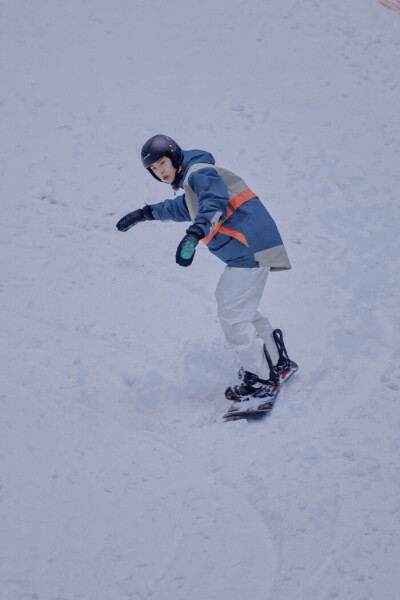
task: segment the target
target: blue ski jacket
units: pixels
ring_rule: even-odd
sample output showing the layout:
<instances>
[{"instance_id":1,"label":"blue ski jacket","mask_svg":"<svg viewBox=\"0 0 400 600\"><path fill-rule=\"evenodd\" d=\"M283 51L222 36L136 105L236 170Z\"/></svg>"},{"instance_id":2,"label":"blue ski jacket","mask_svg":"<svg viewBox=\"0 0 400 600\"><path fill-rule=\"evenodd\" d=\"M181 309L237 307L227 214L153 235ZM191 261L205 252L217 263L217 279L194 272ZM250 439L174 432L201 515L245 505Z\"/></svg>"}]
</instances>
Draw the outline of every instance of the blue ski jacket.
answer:
<instances>
[{"instance_id":1,"label":"blue ski jacket","mask_svg":"<svg viewBox=\"0 0 400 600\"><path fill-rule=\"evenodd\" d=\"M172 220L178 222L191 221L204 232L203 242L207 245L209 250L230 267L252 268L266 265L273 271L290 269L291 267L286 250L275 222L258 197L239 176L215 164L215 160L210 153L200 150L184 151L183 165L173 184L174 189L183 189L183 194L156 204L150 205L154 219L164 221Z\"/></svg>"}]
</instances>

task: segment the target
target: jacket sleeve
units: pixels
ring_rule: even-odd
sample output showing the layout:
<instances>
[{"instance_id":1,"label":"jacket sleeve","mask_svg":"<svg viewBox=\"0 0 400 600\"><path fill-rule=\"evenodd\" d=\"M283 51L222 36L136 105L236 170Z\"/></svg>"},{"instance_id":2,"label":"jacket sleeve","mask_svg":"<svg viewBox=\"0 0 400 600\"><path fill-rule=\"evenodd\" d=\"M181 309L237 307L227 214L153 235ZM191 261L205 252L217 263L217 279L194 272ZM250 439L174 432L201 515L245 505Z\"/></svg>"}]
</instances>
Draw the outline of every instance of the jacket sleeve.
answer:
<instances>
[{"instance_id":1,"label":"jacket sleeve","mask_svg":"<svg viewBox=\"0 0 400 600\"><path fill-rule=\"evenodd\" d=\"M184 194L171 199L167 199L164 201L156 204L150 205L154 219L164 221L172 220L178 222L191 221L190 215L187 208Z\"/></svg>"},{"instance_id":2,"label":"jacket sleeve","mask_svg":"<svg viewBox=\"0 0 400 600\"><path fill-rule=\"evenodd\" d=\"M206 236L214 229L219 222L225 220L227 213L227 207L229 200L229 196L224 182L215 169L211 167L206 167L191 174L188 180L189 185L196 194L198 201L198 211L193 223L201 228Z\"/></svg>"}]
</instances>

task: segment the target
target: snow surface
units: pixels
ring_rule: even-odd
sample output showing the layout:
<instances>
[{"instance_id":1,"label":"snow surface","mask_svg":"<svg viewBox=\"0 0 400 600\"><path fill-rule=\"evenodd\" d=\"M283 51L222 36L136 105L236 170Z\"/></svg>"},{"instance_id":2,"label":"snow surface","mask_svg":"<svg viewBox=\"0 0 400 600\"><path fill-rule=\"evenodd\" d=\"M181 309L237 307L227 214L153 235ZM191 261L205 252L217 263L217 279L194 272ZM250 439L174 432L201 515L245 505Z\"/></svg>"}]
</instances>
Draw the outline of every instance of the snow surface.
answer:
<instances>
[{"instance_id":1,"label":"snow surface","mask_svg":"<svg viewBox=\"0 0 400 600\"><path fill-rule=\"evenodd\" d=\"M250 0L154 1L134 0L0 0L1 44L0 137L2 274L0 472L0 600L326 600L399 600L400 594L399 330L400 16L375 0ZM145 173L138 158L142 143L157 131L170 134L185 148L201 147L212 152L220 165L238 171L261 197L280 226L294 269L270 276L262 308L284 332L289 352L302 368L282 392L272 417L258 423L220 421L227 405L222 392L234 380L236 364L218 325L213 291L224 265L201 247L190 269L178 268L173 259L186 224L147 223L123 235L114 226L124 213L172 194Z\"/></svg>"}]
</instances>

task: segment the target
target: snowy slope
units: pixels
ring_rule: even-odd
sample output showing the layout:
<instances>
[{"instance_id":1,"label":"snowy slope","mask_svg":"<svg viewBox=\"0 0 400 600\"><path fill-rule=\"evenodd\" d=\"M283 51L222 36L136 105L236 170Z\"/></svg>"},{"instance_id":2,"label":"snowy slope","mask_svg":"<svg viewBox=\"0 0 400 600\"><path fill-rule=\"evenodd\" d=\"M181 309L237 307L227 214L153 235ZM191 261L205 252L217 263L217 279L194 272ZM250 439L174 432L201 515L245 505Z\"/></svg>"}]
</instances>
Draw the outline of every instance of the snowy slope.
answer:
<instances>
[{"instance_id":1,"label":"snowy slope","mask_svg":"<svg viewBox=\"0 0 400 600\"><path fill-rule=\"evenodd\" d=\"M293 0L150 3L143 0L72 0L68 2L0 0L1 40L0 140L1 220L1 274L0 515L0 598L6 600L218 600L400 599L399 336L399 295L400 15L376 0L323 2ZM290 353L302 369L281 394L273 416L265 422L220 422L227 405L222 393L235 375L236 364L219 329L213 293L223 266L202 247L189 270L176 267L173 256L186 225L147 223L122 236L114 224L125 212L172 194L145 173L138 158L142 143L156 131L171 134L184 148L199 147L213 152L219 164L238 171L259 194L280 226L294 270L270 276L262 308L284 332Z\"/></svg>"}]
</instances>

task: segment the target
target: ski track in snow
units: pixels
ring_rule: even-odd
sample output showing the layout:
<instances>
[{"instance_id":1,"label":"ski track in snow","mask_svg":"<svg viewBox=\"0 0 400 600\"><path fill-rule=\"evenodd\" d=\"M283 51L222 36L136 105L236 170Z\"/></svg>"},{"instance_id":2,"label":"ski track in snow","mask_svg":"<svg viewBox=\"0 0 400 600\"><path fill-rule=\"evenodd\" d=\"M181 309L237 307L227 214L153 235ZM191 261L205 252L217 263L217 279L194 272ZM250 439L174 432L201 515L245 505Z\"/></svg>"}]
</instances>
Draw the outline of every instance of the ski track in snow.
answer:
<instances>
[{"instance_id":1,"label":"ski track in snow","mask_svg":"<svg viewBox=\"0 0 400 600\"><path fill-rule=\"evenodd\" d=\"M400 4L399 0L379 0L379 3L386 8L395 12L400 15Z\"/></svg>"},{"instance_id":2,"label":"ski track in snow","mask_svg":"<svg viewBox=\"0 0 400 600\"><path fill-rule=\"evenodd\" d=\"M399 275L398 208L400 137L399 22L395 0L323 3L294 0L187 4L143 3L73 0L67 4L40 0L33 11L28 0L0 2L3 29L0 65L6 86L0 91L2 219L1 326L0 461L0 597L9 600L244 600L302 600L308 599L396 600L400 597L399 464ZM124 213L172 194L145 174L138 158L143 141L158 131L172 135L184 146L209 149L220 164L240 173L266 204L281 229L294 269L270 276L261 308L284 333L288 349L301 370L281 392L272 416L262 421L221 423L228 405L222 396L237 367L219 328L213 293L223 266L200 246L192 267L183 270L174 264L175 250L187 224L147 222L122 236L114 225Z\"/></svg>"}]
</instances>

